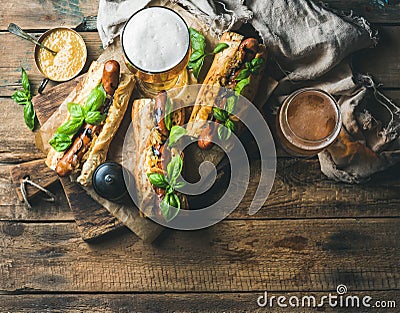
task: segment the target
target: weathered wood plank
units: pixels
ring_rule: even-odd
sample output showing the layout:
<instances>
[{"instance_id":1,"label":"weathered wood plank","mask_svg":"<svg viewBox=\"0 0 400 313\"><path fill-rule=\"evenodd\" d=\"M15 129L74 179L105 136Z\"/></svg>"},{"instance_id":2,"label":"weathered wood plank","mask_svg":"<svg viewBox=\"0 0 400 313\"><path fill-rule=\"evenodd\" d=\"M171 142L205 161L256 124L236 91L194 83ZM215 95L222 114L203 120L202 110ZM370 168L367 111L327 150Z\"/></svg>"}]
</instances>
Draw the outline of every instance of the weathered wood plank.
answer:
<instances>
[{"instance_id":1,"label":"weathered wood plank","mask_svg":"<svg viewBox=\"0 0 400 313\"><path fill-rule=\"evenodd\" d=\"M84 1L74 0L70 1L60 0L38 0L26 2L20 0L14 1L4 2L0 16L0 30L6 30L9 23L13 22L26 29L46 29L59 26L74 27L81 23L85 16L97 15L98 5L98 1Z\"/></svg>"},{"instance_id":2,"label":"weathered wood plank","mask_svg":"<svg viewBox=\"0 0 400 313\"><path fill-rule=\"evenodd\" d=\"M338 0L326 0L322 2L327 4L331 8L338 10L342 10L346 13L352 11L355 15L359 15L364 17L371 22L376 23L400 23L400 2L397 0L393 0L389 1L389 4L384 7L380 8L376 5L372 5L373 1L359 0L352 0L348 1ZM314 1L317 3L319 1Z\"/></svg>"},{"instance_id":3,"label":"weathered wood plank","mask_svg":"<svg viewBox=\"0 0 400 313\"><path fill-rule=\"evenodd\" d=\"M247 212L258 184L259 176L257 175L250 180L249 187L244 198L237 209L231 214L230 218L303 218L336 216L345 217L390 216L400 216L400 197L398 190L400 183L395 177L400 170L400 165L391 171L391 175L384 175L376 178L366 185L352 185L334 182L326 178L320 171L319 161L315 160L279 160L273 188L267 200L259 212L253 216L249 216ZM259 161L253 161L251 170L256 171Z\"/></svg>"},{"instance_id":4,"label":"weathered wood plank","mask_svg":"<svg viewBox=\"0 0 400 313\"><path fill-rule=\"evenodd\" d=\"M0 17L0 30L5 30L10 22L16 23L27 29L45 29L60 26L74 27L81 23L85 16L97 15L98 5L98 1L89 1L39 0L29 1L28 3L20 0L4 3ZM400 4L397 0L389 1L391 3L380 9L376 6L371 5L369 1L361 0L351 0L347 1L337 0L324 0L331 8L348 11L352 10L355 14L365 16L370 22L389 23L400 23Z\"/></svg>"},{"instance_id":5,"label":"weathered wood plank","mask_svg":"<svg viewBox=\"0 0 400 313\"><path fill-rule=\"evenodd\" d=\"M400 88L400 35L400 26L380 27L381 40L377 48L373 49L368 49L354 57L356 67L362 72L372 74L377 81L382 83L384 87L391 88ZM2 65L2 69L4 74L0 79L0 96L11 96L14 91L20 88L20 66L24 67L27 71L32 84L32 90L37 94L37 89L43 77L36 68L34 61L32 44L7 33L0 33L0 52L4 55L8 55L8 62ZM98 57L102 51L100 40L97 33L87 33L81 33L88 46L88 61L84 71L86 70L90 62ZM49 86L54 85L50 82Z\"/></svg>"},{"instance_id":6,"label":"weathered wood plank","mask_svg":"<svg viewBox=\"0 0 400 313\"><path fill-rule=\"evenodd\" d=\"M259 175L255 175L250 181L248 191L236 210L227 219L284 219L333 218L352 217L356 218L377 217L400 217L400 196L398 192L400 183L398 179L400 172L400 165L381 175L368 184L362 185L352 185L336 183L328 179L320 172L318 160L295 160L279 159L278 164L277 175L270 195L261 209L256 215L250 216L247 210L253 198L253 194L258 186ZM22 220L39 221L70 220L74 218L69 211L64 194L58 182L51 188L59 198L58 204L52 205L38 199L34 200L34 210L28 210L19 201L9 175L10 165L0 165L0 220ZM220 187L213 196L198 197L194 204L199 207L204 207L215 201L225 190ZM253 171L256 172L258 161L251 161Z\"/></svg>"},{"instance_id":7,"label":"weathered wood plank","mask_svg":"<svg viewBox=\"0 0 400 313\"><path fill-rule=\"evenodd\" d=\"M25 124L23 114L24 107L19 105L9 98L2 98L0 101L1 110L0 111L0 136L1 140L0 153L0 163L18 163L32 160L42 158L44 157L43 153L35 147L35 135L29 130Z\"/></svg>"},{"instance_id":8,"label":"weathered wood plank","mask_svg":"<svg viewBox=\"0 0 400 313\"><path fill-rule=\"evenodd\" d=\"M176 313L195 312L265 312L272 309L267 307L261 308L257 305L257 299L263 293L219 293L215 294L201 293L184 294L169 293L165 294L106 294L94 295L88 294L66 295L18 295L14 296L6 295L0 296L0 309L4 312L12 312L29 313L33 311L38 312L44 312L75 313L86 312L109 313L117 312L121 313L136 312L160 312L165 313L172 312ZM399 299L400 291L390 291L378 292L374 291L362 292L353 292L349 291L348 295L355 296L361 299L366 296L372 297L371 304L377 301L390 301ZM310 295L318 299L329 294L328 292L282 293L270 294L276 296L296 297L300 298ZM361 312L362 308L341 307L332 308L326 301L322 312ZM289 308L279 308L275 300L272 312L289 312ZM315 308L304 308L299 309L302 313L315 312ZM384 312L393 313L398 312L398 308L385 308ZM370 308L364 308L371 312L377 312Z\"/></svg>"},{"instance_id":9,"label":"weathered wood plank","mask_svg":"<svg viewBox=\"0 0 400 313\"><path fill-rule=\"evenodd\" d=\"M33 46L30 42L19 38L9 33L0 33L0 53L5 56L7 56L7 62L3 62L1 66L3 74L0 80L0 96L11 96L13 92L21 87L20 82L21 76L20 67L24 67L28 74L32 87L33 94L37 94L37 90L42 79L43 79L43 75L37 69L34 61ZM79 34L81 34L87 45L88 55L88 60L85 67L82 72L86 72L91 62L99 57L103 50L101 44L99 36L97 32L84 32ZM46 88L47 88L56 84L50 82Z\"/></svg>"},{"instance_id":10,"label":"weathered wood plank","mask_svg":"<svg viewBox=\"0 0 400 313\"><path fill-rule=\"evenodd\" d=\"M380 40L376 48L364 50L358 53L352 58L356 69L362 73L367 73L373 76L374 80L378 83L380 83L386 88L396 88L400 87L400 26L393 27L378 27Z\"/></svg>"},{"instance_id":11,"label":"weathered wood plank","mask_svg":"<svg viewBox=\"0 0 400 313\"><path fill-rule=\"evenodd\" d=\"M323 220L278 221L225 221L205 230L190 232L169 232L165 238L150 246L145 244L130 232L120 232L100 244L88 245L81 240L74 224L58 223L48 224L0 223L0 255L2 262L0 269L0 291L7 292L39 291L46 292L174 292L229 292L274 290L278 291L335 290L338 284L345 284L349 290L373 291L399 290L400 274L398 263L400 255L400 232L398 219L369 219L365 220L349 219L327 219Z\"/></svg>"}]
</instances>

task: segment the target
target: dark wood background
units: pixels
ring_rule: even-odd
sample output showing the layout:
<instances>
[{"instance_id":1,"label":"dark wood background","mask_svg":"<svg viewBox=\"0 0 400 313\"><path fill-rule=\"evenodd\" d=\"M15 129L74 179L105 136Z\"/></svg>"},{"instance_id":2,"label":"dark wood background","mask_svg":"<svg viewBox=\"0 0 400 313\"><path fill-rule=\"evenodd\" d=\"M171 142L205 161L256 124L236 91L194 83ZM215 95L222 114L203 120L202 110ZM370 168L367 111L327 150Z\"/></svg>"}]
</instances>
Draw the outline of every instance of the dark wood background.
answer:
<instances>
[{"instance_id":1,"label":"dark wood background","mask_svg":"<svg viewBox=\"0 0 400 313\"><path fill-rule=\"evenodd\" d=\"M251 179L249 194L229 218L211 228L193 232L169 231L152 245L146 245L128 230L122 230L98 242L88 244L82 241L59 185L52 188L61 198L59 206L38 202L30 212L18 200L9 176L9 169L14 164L44 157L34 144L34 136L25 126L23 120L23 108L14 103L9 96L20 87L20 65L26 69L35 91L42 78L34 64L32 45L13 36L6 31L8 24L13 22L38 35L50 28L58 26L76 27L84 17L97 15L98 1L33 0L29 1L15 0L3 3L0 15L0 46L2 74L0 80L0 312L192 312L199 311L232 312L257 312L256 298L266 290L277 295L325 294L336 290L336 285L345 284L352 295L368 295L377 300L397 300L400 307L399 235L400 231L400 165L378 175L370 183L358 186L335 183L321 175L317 159L307 160L280 158L273 190L263 209L254 216L246 215L252 192L257 185L257 175ZM325 1L333 8L353 11L368 18L379 31L381 39L378 47L358 53L355 58L359 67L382 84L382 91L400 104L400 1L391 1L382 9L372 6L365 0L336 1ZM97 31L81 31L88 47L89 59L95 59L102 50ZM399 308L392 308L375 312L399 312ZM336 312L341 310L325 307L323 312ZM252 166L256 168L258 160L252 160ZM353 312L350 308L342 312Z\"/></svg>"}]
</instances>

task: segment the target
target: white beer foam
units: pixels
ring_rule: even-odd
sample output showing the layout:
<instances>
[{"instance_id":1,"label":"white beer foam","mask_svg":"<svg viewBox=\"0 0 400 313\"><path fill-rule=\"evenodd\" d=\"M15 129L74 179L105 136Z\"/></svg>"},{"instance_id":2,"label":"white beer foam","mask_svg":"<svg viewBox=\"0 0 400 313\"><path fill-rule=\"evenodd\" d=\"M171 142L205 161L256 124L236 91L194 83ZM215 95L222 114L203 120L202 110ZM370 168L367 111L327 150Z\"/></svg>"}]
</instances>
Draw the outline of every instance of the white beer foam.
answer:
<instances>
[{"instance_id":1,"label":"white beer foam","mask_svg":"<svg viewBox=\"0 0 400 313\"><path fill-rule=\"evenodd\" d=\"M189 33L186 25L182 19L174 12L168 9L157 7L150 7L135 14L130 20L125 28L122 39L125 52L129 60L137 67L145 71L154 72L161 72L169 70L178 64L184 57L187 51L189 44Z\"/></svg>"}]
</instances>

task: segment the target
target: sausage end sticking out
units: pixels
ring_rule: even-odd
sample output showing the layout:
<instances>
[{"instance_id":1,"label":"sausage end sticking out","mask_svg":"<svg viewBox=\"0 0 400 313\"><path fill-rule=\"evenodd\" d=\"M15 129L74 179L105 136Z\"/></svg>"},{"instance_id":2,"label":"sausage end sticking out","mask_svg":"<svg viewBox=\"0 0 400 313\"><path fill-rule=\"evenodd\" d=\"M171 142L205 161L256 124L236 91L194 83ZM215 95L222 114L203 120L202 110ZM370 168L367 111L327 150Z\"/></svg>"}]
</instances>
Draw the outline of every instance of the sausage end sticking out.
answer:
<instances>
[{"instance_id":1,"label":"sausage end sticking out","mask_svg":"<svg viewBox=\"0 0 400 313\"><path fill-rule=\"evenodd\" d=\"M240 43L239 50L243 52L244 54L244 61L250 62L248 61L250 61L254 58L258 51L258 46L259 44L257 39L253 38L248 38L244 40Z\"/></svg>"},{"instance_id":2,"label":"sausage end sticking out","mask_svg":"<svg viewBox=\"0 0 400 313\"><path fill-rule=\"evenodd\" d=\"M105 63L103 71L102 80L102 85L104 89L108 95L113 95L118 86L119 82L120 70L120 65L117 61L113 60L110 60Z\"/></svg>"},{"instance_id":3,"label":"sausage end sticking out","mask_svg":"<svg viewBox=\"0 0 400 313\"><path fill-rule=\"evenodd\" d=\"M211 148L213 145L213 138L215 134L214 128L215 129L214 125L213 125L210 124L205 127L202 130L198 139L198 147L203 150L207 150Z\"/></svg>"}]
</instances>

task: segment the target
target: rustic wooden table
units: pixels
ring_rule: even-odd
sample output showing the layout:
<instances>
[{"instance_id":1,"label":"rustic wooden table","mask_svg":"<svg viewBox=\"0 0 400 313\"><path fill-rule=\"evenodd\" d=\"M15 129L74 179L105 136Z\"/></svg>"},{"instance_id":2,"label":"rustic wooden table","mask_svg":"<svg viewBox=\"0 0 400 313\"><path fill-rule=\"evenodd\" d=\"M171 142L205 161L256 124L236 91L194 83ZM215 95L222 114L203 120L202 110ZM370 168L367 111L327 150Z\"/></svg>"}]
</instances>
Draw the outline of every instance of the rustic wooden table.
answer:
<instances>
[{"instance_id":1,"label":"rustic wooden table","mask_svg":"<svg viewBox=\"0 0 400 313\"><path fill-rule=\"evenodd\" d=\"M345 284L352 295L370 296L375 300L396 300L400 307L400 165L378 176L370 183L358 186L335 183L325 178L320 172L318 160L279 159L276 178L271 195L261 211L254 216L247 215L246 210L252 197L246 197L238 209L227 219L212 228L193 232L172 231L152 245L145 244L129 231L123 230L98 242L87 244L80 237L71 212L63 200L60 205L36 204L33 210L28 210L18 200L9 177L9 168L16 163L41 158L43 154L34 146L34 136L24 125L22 107L14 103L9 96L20 86L20 65L26 69L33 84L33 90L37 90L41 76L34 66L32 45L13 36L6 31L8 24L13 22L34 33L40 34L46 29L62 25L72 27L81 23L83 17L96 15L98 1L33 0L29 1L15 0L2 3L0 18L0 49L2 57L0 84L0 189L0 312L7 312L145 312L244 311L258 311L257 299L265 291L275 295L325 295L329 292L336 292L337 285ZM377 48L359 53L355 61L363 71L373 74L376 80L382 83L386 94L400 104L400 1L392 0L382 10L370 5L364 0L325 0L334 8L350 10L367 17L380 32L381 40ZM87 44L89 59L94 59L103 51L97 32L83 29L81 33ZM399 307L378 312L400 312ZM326 306L323 311L331 312L339 310ZM253 177L251 186L257 186L257 177ZM55 186L55 192L61 193L60 186ZM362 313L367 309L353 310ZM281 312L293 312L290 308ZM296 309L297 313L308 309ZM342 309L349 313L353 309Z\"/></svg>"}]
</instances>

